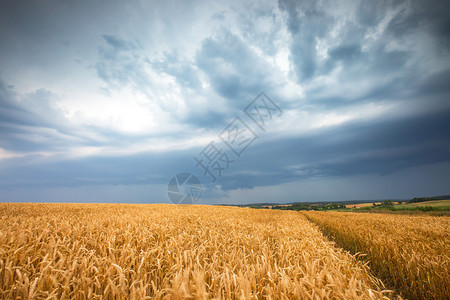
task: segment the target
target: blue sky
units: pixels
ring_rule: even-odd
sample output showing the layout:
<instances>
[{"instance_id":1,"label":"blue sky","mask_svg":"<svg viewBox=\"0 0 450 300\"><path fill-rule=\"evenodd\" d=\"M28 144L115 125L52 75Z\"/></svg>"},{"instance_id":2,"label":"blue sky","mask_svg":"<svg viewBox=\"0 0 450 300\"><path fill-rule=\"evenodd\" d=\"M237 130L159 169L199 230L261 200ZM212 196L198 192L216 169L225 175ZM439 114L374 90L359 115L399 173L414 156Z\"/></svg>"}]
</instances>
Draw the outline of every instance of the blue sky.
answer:
<instances>
[{"instance_id":1,"label":"blue sky","mask_svg":"<svg viewBox=\"0 0 450 300\"><path fill-rule=\"evenodd\" d=\"M167 184L175 174L186 172L196 175L205 187L200 203L231 203L313 201L398 198L450 194L450 6L448 1L278 1L1 1L0 7L0 201L45 202L101 202L168 203ZM213 182L194 161L211 141L234 161ZM238 158L219 136L237 116L258 136ZM262 91L279 107L282 113L273 115L262 131L243 111Z\"/></svg>"}]
</instances>

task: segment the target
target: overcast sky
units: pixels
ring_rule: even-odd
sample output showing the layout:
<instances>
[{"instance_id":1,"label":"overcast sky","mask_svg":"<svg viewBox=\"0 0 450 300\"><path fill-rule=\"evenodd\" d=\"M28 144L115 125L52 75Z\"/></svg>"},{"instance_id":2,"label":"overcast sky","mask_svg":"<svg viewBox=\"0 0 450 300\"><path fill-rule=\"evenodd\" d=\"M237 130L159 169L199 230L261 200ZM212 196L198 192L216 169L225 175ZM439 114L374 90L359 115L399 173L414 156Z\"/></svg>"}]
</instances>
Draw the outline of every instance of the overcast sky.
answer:
<instances>
[{"instance_id":1,"label":"overcast sky","mask_svg":"<svg viewBox=\"0 0 450 300\"><path fill-rule=\"evenodd\" d=\"M101 202L168 203L167 184L175 174L186 172L197 176L205 188L199 203L234 203L312 201L401 198L450 194L450 1L445 1L71 1L0 1L0 201L53 202ZM223 169L219 174L213 163L205 170L194 158L207 162L206 155L216 148ZM229 142L239 141L240 150L236 152L227 144L233 129L248 135ZM259 108L260 115L244 112Z\"/></svg>"}]
</instances>

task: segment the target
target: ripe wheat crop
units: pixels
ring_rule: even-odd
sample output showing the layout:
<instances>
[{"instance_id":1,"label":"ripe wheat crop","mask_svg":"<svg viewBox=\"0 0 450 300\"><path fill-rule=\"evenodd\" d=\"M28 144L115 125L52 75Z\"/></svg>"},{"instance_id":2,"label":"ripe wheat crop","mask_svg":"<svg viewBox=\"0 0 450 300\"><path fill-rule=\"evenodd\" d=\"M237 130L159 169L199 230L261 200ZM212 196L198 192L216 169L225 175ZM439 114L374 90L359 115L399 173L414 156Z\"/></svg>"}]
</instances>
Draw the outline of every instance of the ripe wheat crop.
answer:
<instances>
[{"instance_id":1,"label":"ripe wheat crop","mask_svg":"<svg viewBox=\"0 0 450 300\"><path fill-rule=\"evenodd\" d=\"M377 277L383 279L386 284L401 291L403 296L409 299L450 299L450 219L446 217L397 215L389 214L347 213L341 212L303 212L308 218L319 225L323 232L333 239L341 246L354 253L361 252L366 254L372 270Z\"/></svg>"},{"instance_id":2,"label":"ripe wheat crop","mask_svg":"<svg viewBox=\"0 0 450 300\"><path fill-rule=\"evenodd\" d=\"M380 281L368 273L367 267L353 256L335 246L322 235L319 229L298 212L261 210L226 207L159 205L92 204L5 204L0 204L0 296L6 299L175 299L183 298L250 299L258 298L279 299L287 298L308 299L377 299L391 297Z\"/></svg>"}]
</instances>

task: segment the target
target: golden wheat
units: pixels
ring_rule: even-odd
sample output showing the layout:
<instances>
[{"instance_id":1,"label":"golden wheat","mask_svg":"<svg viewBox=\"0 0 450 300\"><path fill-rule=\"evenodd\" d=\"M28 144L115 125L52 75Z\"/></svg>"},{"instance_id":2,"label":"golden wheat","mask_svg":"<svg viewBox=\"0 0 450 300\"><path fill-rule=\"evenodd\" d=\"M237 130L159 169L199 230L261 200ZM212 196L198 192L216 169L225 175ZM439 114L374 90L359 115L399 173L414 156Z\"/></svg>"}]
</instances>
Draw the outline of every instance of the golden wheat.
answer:
<instances>
[{"instance_id":1,"label":"golden wheat","mask_svg":"<svg viewBox=\"0 0 450 300\"><path fill-rule=\"evenodd\" d=\"M240 208L201 206L98 204L5 204L0 204L0 288L2 297L10 299L117 299L173 298L235 298L368 299L379 299L390 295L390 291L383 291L382 283L368 273L366 266L347 253L333 246L312 223L299 213L284 211L256 210Z\"/></svg>"},{"instance_id":2,"label":"golden wheat","mask_svg":"<svg viewBox=\"0 0 450 300\"><path fill-rule=\"evenodd\" d=\"M450 221L449 217L419 216L409 216L405 215L332 212L303 212L309 219L317 223L324 232L341 246L355 253L362 252L368 255L369 264L377 277L382 278L386 284L401 291L404 296L410 299L450 299L450 255L449 251L450 239L449 235Z\"/></svg>"}]
</instances>

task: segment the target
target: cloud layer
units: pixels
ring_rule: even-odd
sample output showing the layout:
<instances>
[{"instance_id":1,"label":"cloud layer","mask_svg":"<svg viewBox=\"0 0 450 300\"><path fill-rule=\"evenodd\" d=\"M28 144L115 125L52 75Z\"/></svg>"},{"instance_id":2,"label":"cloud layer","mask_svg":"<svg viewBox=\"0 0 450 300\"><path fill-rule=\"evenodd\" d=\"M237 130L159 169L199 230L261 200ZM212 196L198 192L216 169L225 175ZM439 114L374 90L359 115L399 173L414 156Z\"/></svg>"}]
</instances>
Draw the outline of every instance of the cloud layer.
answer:
<instances>
[{"instance_id":1,"label":"cloud layer","mask_svg":"<svg viewBox=\"0 0 450 300\"><path fill-rule=\"evenodd\" d=\"M166 202L165 189L171 177L180 172L190 172L198 176L205 186L202 203L275 201L341 200L349 198L398 198L450 192L444 179L450 176L450 31L449 4L445 1L262 1L209 2L171 1L92 3L88 1L66 2L2 2L0 8L0 150L0 201L77 201L76 197L58 200L65 191L85 201L108 201L111 189L130 196L122 202ZM227 147L218 136L235 117L241 117L259 136L213 183L193 159L213 141L225 151ZM281 116L270 120L265 131L260 130L242 111L263 90L283 111ZM404 181L411 177L411 185Z\"/></svg>"}]
</instances>

